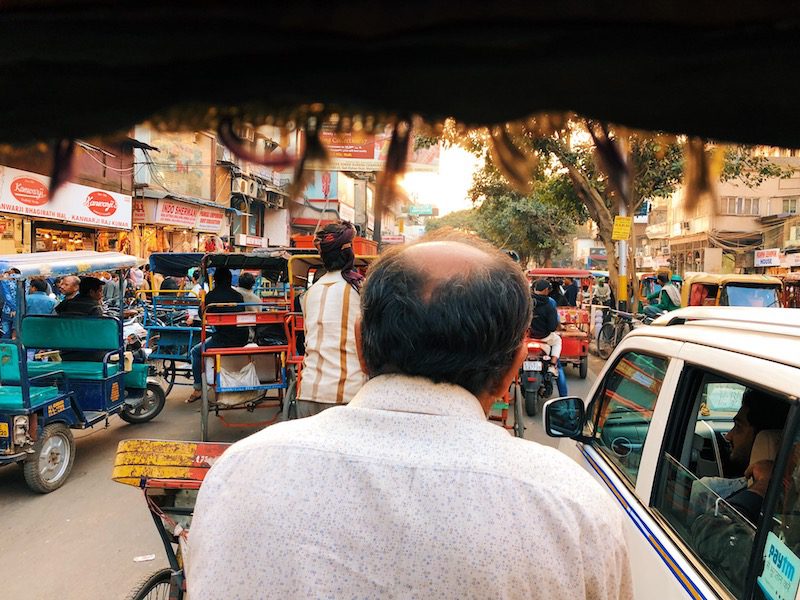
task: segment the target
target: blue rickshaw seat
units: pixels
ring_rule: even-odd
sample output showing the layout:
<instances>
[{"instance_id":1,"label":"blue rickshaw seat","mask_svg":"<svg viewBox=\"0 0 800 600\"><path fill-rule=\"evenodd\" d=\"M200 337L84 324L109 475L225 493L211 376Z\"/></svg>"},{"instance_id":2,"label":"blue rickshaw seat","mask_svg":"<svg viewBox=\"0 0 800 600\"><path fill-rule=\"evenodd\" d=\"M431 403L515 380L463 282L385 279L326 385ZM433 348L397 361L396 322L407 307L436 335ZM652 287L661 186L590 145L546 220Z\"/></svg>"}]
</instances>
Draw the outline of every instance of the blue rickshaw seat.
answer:
<instances>
[{"instance_id":1,"label":"blue rickshaw seat","mask_svg":"<svg viewBox=\"0 0 800 600\"><path fill-rule=\"evenodd\" d=\"M0 410L7 409L5 410L23 409L23 404L22 387L17 385L2 385L0 388ZM30 389L30 396L31 408L35 409L65 394L57 388L53 386L41 387L32 387Z\"/></svg>"},{"instance_id":2,"label":"blue rickshaw seat","mask_svg":"<svg viewBox=\"0 0 800 600\"><path fill-rule=\"evenodd\" d=\"M49 362L35 361L27 361L28 377L34 377L56 371L63 371L66 377L72 379L99 380L103 379L103 362L75 361ZM109 363L108 368L108 376L113 376L119 372L119 367L118 363Z\"/></svg>"}]
</instances>

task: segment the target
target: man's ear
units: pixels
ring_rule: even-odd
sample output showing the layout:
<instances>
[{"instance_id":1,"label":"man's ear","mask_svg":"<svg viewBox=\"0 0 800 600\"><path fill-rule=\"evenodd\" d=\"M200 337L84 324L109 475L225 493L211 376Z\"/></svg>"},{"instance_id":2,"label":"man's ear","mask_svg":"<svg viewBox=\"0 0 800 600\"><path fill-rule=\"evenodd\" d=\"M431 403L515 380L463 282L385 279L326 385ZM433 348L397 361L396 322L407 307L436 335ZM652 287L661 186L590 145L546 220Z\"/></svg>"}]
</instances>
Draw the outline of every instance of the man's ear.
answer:
<instances>
[{"instance_id":1,"label":"man's ear","mask_svg":"<svg viewBox=\"0 0 800 600\"><path fill-rule=\"evenodd\" d=\"M493 397L501 397L509 388L516 375L518 374L523 362L527 357L527 348L526 339L524 336L515 355L514 360L512 365L503 378L501 383L498 389L494 391Z\"/></svg>"},{"instance_id":2,"label":"man's ear","mask_svg":"<svg viewBox=\"0 0 800 600\"><path fill-rule=\"evenodd\" d=\"M361 368L364 373L367 373L367 368L365 360L363 354L361 318L360 317L356 320L354 328L356 345L357 355L359 362Z\"/></svg>"}]
</instances>

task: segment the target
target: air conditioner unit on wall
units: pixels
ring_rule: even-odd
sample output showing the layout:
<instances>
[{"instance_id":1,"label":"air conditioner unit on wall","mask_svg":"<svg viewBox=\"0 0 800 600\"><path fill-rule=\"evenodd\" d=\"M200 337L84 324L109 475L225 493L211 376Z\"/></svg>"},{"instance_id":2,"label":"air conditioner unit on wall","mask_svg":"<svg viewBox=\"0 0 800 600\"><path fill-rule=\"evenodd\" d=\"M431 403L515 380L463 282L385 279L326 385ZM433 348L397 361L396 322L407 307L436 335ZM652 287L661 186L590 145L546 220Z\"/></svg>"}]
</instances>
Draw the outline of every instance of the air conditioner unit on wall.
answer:
<instances>
[{"instance_id":1,"label":"air conditioner unit on wall","mask_svg":"<svg viewBox=\"0 0 800 600\"><path fill-rule=\"evenodd\" d=\"M281 195L276 195L275 197L274 204L276 208L284 208L285 202L285 197Z\"/></svg>"},{"instance_id":2,"label":"air conditioner unit on wall","mask_svg":"<svg viewBox=\"0 0 800 600\"><path fill-rule=\"evenodd\" d=\"M248 182L248 189L246 194L251 197L257 197L258 193L258 184L256 180L252 180Z\"/></svg>"},{"instance_id":3,"label":"air conditioner unit on wall","mask_svg":"<svg viewBox=\"0 0 800 600\"><path fill-rule=\"evenodd\" d=\"M248 190L249 186L249 182L246 178L237 177L232 180L232 192L246 194Z\"/></svg>"},{"instance_id":4,"label":"air conditioner unit on wall","mask_svg":"<svg viewBox=\"0 0 800 600\"><path fill-rule=\"evenodd\" d=\"M257 193L257 197L259 200L266 201L268 196L266 187L263 185L259 184L258 186Z\"/></svg>"}]
</instances>

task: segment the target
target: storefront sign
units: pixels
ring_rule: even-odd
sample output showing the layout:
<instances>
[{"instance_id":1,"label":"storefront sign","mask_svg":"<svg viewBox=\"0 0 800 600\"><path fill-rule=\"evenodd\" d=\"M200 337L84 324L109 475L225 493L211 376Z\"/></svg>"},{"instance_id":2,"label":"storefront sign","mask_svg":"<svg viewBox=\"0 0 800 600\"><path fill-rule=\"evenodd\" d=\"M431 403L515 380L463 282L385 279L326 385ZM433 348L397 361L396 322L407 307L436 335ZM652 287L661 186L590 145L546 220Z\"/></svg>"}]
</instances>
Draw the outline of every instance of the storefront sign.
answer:
<instances>
[{"instance_id":1,"label":"storefront sign","mask_svg":"<svg viewBox=\"0 0 800 600\"><path fill-rule=\"evenodd\" d=\"M72 183L64 184L57 192L53 198L49 197L49 177L21 170L0 166L0 212L5 212L75 223L91 227L123 229L131 229L132 203L131 196Z\"/></svg>"},{"instance_id":2,"label":"storefront sign","mask_svg":"<svg viewBox=\"0 0 800 600\"><path fill-rule=\"evenodd\" d=\"M414 204L409 207L409 215L428 216L433 215L433 206L430 204Z\"/></svg>"},{"instance_id":3,"label":"storefront sign","mask_svg":"<svg viewBox=\"0 0 800 600\"><path fill-rule=\"evenodd\" d=\"M158 206L156 214L156 223L166 225L175 225L187 228L194 228L197 220L199 209L195 206L167 199L163 199L158 201Z\"/></svg>"},{"instance_id":4,"label":"storefront sign","mask_svg":"<svg viewBox=\"0 0 800 600\"><path fill-rule=\"evenodd\" d=\"M772 248L774 249L757 250L755 251L754 260L754 267L765 267L780 266L781 260L781 253L779 248Z\"/></svg>"},{"instance_id":5,"label":"storefront sign","mask_svg":"<svg viewBox=\"0 0 800 600\"><path fill-rule=\"evenodd\" d=\"M345 220L351 222L351 223L355 221L355 210L352 206L339 202L339 213L340 219Z\"/></svg>"},{"instance_id":6,"label":"storefront sign","mask_svg":"<svg viewBox=\"0 0 800 600\"><path fill-rule=\"evenodd\" d=\"M198 208L197 221L194 228L198 231L217 233L220 231L224 221L224 211L220 209L201 207Z\"/></svg>"},{"instance_id":7,"label":"storefront sign","mask_svg":"<svg viewBox=\"0 0 800 600\"><path fill-rule=\"evenodd\" d=\"M247 235L243 234L239 234L237 238L237 246L257 247L261 247L265 248L268 247L268 238Z\"/></svg>"},{"instance_id":8,"label":"storefront sign","mask_svg":"<svg viewBox=\"0 0 800 600\"><path fill-rule=\"evenodd\" d=\"M405 244L405 235L382 235L381 242L387 244Z\"/></svg>"},{"instance_id":9,"label":"storefront sign","mask_svg":"<svg viewBox=\"0 0 800 600\"><path fill-rule=\"evenodd\" d=\"M786 253L783 257L783 261L781 266L788 267L788 268L800 266L800 252L794 252L792 253Z\"/></svg>"}]
</instances>

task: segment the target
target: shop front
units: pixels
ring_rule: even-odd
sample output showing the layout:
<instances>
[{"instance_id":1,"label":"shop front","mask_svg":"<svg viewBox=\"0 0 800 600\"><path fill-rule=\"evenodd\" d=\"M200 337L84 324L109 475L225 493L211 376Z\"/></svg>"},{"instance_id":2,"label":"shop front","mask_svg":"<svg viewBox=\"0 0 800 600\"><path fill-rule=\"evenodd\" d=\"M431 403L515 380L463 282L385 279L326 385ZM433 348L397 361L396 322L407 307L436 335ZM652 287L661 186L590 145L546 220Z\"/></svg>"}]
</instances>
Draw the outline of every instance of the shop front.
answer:
<instances>
[{"instance_id":1,"label":"shop front","mask_svg":"<svg viewBox=\"0 0 800 600\"><path fill-rule=\"evenodd\" d=\"M131 196L116 192L73 183L65 183L51 199L49 192L49 177L0 165L0 248L4 252L34 252L64 250L122 250L131 224Z\"/></svg>"},{"instance_id":2,"label":"shop front","mask_svg":"<svg viewBox=\"0 0 800 600\"><path fill-rule=\"evenodd\" d=\"M136 255L146 258L151 252L190 252L203 251L206 246L206 238L217 238L227 234L229 226L225 213L225 209L208 202L164 195L160 197L138 197L133 199L133 221L132 250ZM152 191L147 192L152 195Z\"/></svg>"}]
</instances>

